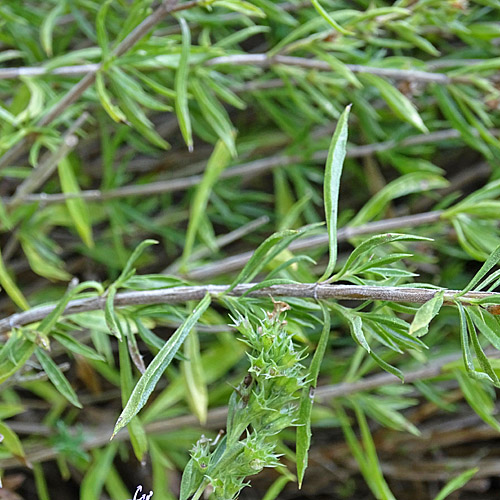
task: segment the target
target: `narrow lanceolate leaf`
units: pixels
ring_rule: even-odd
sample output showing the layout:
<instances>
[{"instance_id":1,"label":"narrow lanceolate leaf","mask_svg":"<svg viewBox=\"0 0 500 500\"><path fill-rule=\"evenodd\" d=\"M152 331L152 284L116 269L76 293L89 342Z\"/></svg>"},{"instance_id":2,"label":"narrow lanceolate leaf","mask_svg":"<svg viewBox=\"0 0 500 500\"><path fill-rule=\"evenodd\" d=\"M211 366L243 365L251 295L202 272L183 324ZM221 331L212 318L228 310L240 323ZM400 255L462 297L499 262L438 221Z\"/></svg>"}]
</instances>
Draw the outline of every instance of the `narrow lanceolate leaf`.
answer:
<instances>
[{"instance_id":1,"label":"narrow lanceolate leaf","mask_svg":"<svg viewBox=\"0 0 500 500\"><path fill-rule=\"evenodd\" d=\"M175 103L175 109L181 132L185 142L188 147L189 151L193 151L193 143L191 125L188 106L187 87L189 64L189 57L191 41L191 37L189 27L184 19L180 17L179 21L182 33L182 48L179 63L175 77L175 90L176 94Z\"/></svg>"},{"instance_id":2,"label":"narrow lanceolate leaf","mask_svg":"<svg viewBox=\"0 0 500 500\"><path fill-rule=\"evenodd\" d=\"M476 329L472 318L468 310L465 309L467 323L470 335L472 345L476 354L477 359L483 371L489 378L492 383L497 387L500 385L500 382L488 359L483 351L478 338Z\"/></svg>"},{"instance_id":3,"label":"narrow lanceolate leaf","mask_svg":"<svg viewBox=\"0 0 500 500\"><path fill-rule=\"evenodd\" d=\"M231 291L239 284L249 281L280 253L293 241L313 229L322 224L313 224L304 227L299 230L287 230L275 233L268 237L255 251L240 273L230 286L226 292L227 294Z\"/></svg>"},{"instance_id":4,"label":"narrow lanceolate leaf","mask_svg":"<svg viewBox=\"0 0 500 500\"><path fill-rule=\"evenodd\" d=\"M498 432L500 432L500 424L496 419L494 415L496 413L494 401L493 402L491 392L485 389L485 384L483 381L472 378L462 371L456 370L455 375L464 396L467 402L470 406L482 420Z\"/></svg>"},{"instance_id":5,"label":"narrow lanceolate leaf","mask_svg":"<svg viewBox=\"0 0 500 500\"><path fill-rule=\"evenodd\" d=\"M366 471L370 477L369 480L365 475L365 477L373 486L373 490L372 490L377 498L382 498L385 500L396 500L389 488L383 476L380 464L377 456L375 444L365 416L360 406L356 403L353 404L357 420L360 428L361 440L365 454Z\"/></svg>"},{"instance_id":6,"label":"narrow lanceolate leaf","mask_svg":"<svg viewBox=\"0 0 500 500\"><path fill-rule=\"evenodd\" d=\"M449 185L448 181L441 176L428 172L412 172L396 179L388 184L376 194L358 211L356 215L349 224L351 226L356 226L367 222L380 215L390 201L409 194L443 188Z\"/></svg>"},{"instance_id":7,"label":"narrow lanceolate leaf","mask_svg":"<svg viewBox=\"0 0 500 500\"><path fill-rule=\"evenodd\" d=\"M88 469L81 483L80 492L80 499L87 500L101 498L101 494L105 481L109 477L113 462L114 457L118 448L118 442L108 444L104 450L94 450L93 455L94 459L92 464Z\"/></svg>"},{"instance_id":8,"label":"narrow lanceolate leaf","mask_svg":"<svg viewBox=\"0 0 500 500\"><path fill-rule=\"evenodd\" d=\"M106 19L110 5L113 0L105 0L100 7L96 19L96 28L97 40L100 47L102 51L102 56L103 60L107 60L109 53L109 39L106 27Z\"/></svg>"},{"instance_id":9,"label":"narrow lanceolate leaf","mask_svg":"<svg viewBox=\"0 0 500 500\"><path fill-rule=\"evenodd\" d=\"M465 288L458 294L455 296L459 297L472 290L485 276L500 260L500 246L498 246L491 254L480 269Z\"/></svg>"},{"instance_id":10,"label":"narrow lanceolate leaf","mask_svg":"<svg viewBox=\"0 0 500 500\"><path fill-rule=\"evenodd\" d=\"M458 476L450 480L440 491L434 500L443 500L449 496L450 494L464 486L468 482L472 479L472 478L479 470L479 468L475 467L464 472Z\"/></svg>"},{"instance_id":11,"label":"narrow lanceolate leaf","mask_svg":"<svg viewBox=\"0 0 500 500\"><path fill-rule=\"evenodd\" d=\"M326 305L322 301L320 304L323 314L323 327L320 339L315 352L310 368L308 380L309 384L303 390L301 397L299 411L299 424L297 428L296 453L297 472L299 488L301 487L304 476L308 463L308 454L311 438L311 415L314 398L314 391L317 385L317 381L321 364L326 350L330 332L330 313Z\"/></svg>"},{"instance_id":12,"label":"narrow lanceolate leaf","mask_svg":"<svg viewBox=\"0 0 500 500\"><path fill-rule=\"evenodd\" d=\"M197 417L201 424L205 424L207 416L208 402L208 392L200 354L199 338L195 329L193 329L186 339L184 353L187 359L181 364L186 390L186 398L191 409Z\"/></svg>"},{"instance_id":13,"label":"narrow lanceolate leaf","mask_svg":"<svg viewBox=\"0 0 500 500\"><path fill-rule=\"evenodd\" d=\"M101 103L103 107L110 117L116 122L126 122L126 117L119 107L113 104L111 97L105 85L104 78L101 72L96 73L96 90Z\"/></svg>"},{"instance_id":14,"label":"narrow lanceolate leaf","mask_svg":"<svg viewBox=\"0 0 500 500\"><path fill-rule=\"evenodd\" d=\"M148 239L143 241L136 247L127 261L125 265L123 270L118 278L115 283L117 287L122 285L125 281L129 279L131 274L135 273L134 272L133 266L135 262L140 256L146 248L152 245L158 244L158 241L152 239Z\"/></svg>"},{"instance_id":15,"label":"narrow lanceolate leaf","mask_svg":"<svg viewBox=\"0 0 500 500\"><path fill-rule=\"evenodd\" d=\"M161 376L179 349L188 334L209 306L211 299L208 293L200 302L194 311L182 324L165 344L155 357L137 383L125 407L115 425L112 438L121 428L127 425L134 416L143 408Z\"/></svg>"},{"instance_id":16,"label":"narrow lanceolate leaf","mask_svg":"<svg viewBox=\"0 0 500 500\"><path fill-rule=\"evenodd\" d=\"M436 292L436 293L432 299L422 305L417 311L409 329L409 334L419 337L424 336L428 331L429 325L433 318L437 315L443 304L444 290Z\"/></svg>"},{"instance_id":17,"label":"narrow lanceolate leaf","mask_svg":"<svg viewBox=\"0 0 500 500\"><path fill-rule=\"evenodd\" d=\"M14 303L20 308L25 310L29 309L29 305L26 299L13 280L10 276L4 264L2 256L0 251L0 284L1 286L9 296Z\"/></svg>"},{"instance_id":18,"label":"narrow lanceolate leaf","mask_svg":"<svg viewBox=\"0 0 500 500\"><path fill-rule=\"evenodd\" d=\"M191 211L182 258L181 270L186 263L192 251L194 245L196 234L199 228L213 187L220 175L227 166L231 158L230 152L226 144L221 139L216 145L214 150L208 161L202 181L197 188L191 203Z\"/></svg>"},{"instance_id":19,"label":"narrow lanceolate leaf","mask_svg":"<svg viewBox=\"0 0 500 500\"><path fill-rule=\"evenodd\" d=\"M44 349L37 348L35 351L36 356L46 374L55 387L70 403L79 408L83 408L79 401L75 392L66 378L60 369Z\"/></svg>"},{"instance_id":20,"label":"narrow lanceolate leaf","mask_svg":"<svg viewBox=\"0 0 500 500\"><path fill-rule=\"evenodd\" d=\"M491 152L483 141L483 140L475 136L474 129L466 120L460 111L452 97L445 86L441 85L434 85L434 94L437 100L439 106L444 116L457 131L459 131L464 141L472 147L478 150L488 158L491 158Z\"/></svg>"},{"instance_id":21,"label":"narrow lanceolate leaf","mask_svg":"<svg viewBox=\"0 0 500 500\"><path fill-rule=\"evenodd\" d=\"M345 29L336 22L321 5L318 0L311 0L312 4L316 10L325 21L335 30L342 34L347 35L354 33Z\"/></svg>"},{"instance_id":22,"label":"narrow lanceolate leaf","mask_svg":"<svg viewBox=\"0 0 500 500\"><path fill-rule=\"evenodd\" d=\"M118 324L118 320L115 313L114 308L114 298L117 292L116 285L114 284L109 287L107 293L104 314L106 323L112 334L118 338L121 342L122 336Z\"/></svg>"},{"instance_id":23,"label":"narrow lanceolate leaf","mask_svg":"<svg viewBox=\"0 0 500 500\"><path fill-rule=\"evenodd\" d=\"M196 79L191 79L191 89L196 100L205 119L220 139L224 142L231 153L231 156L236 157L237 153L234 140L235 134L227 112L217 99L206 89L206 84Z\"/></svg>"},{"instance_id":24,"label":"narrow lanceolate leaf","mask_svg":"<svg viewBox=\"0 0 500 500\"><path fill-rule=\"evenodd\" d=\"M360 77L364 82L377 88L383 98L394 113L401 119L408 122L416 128L424 133L428 133L428 130L418 112L409 99L405 96L393 85L382 78L375 75L368 74L364 74Z\"/></svg>"},{"instance_id":25,"label":"narrow lanceolate leaf","mask_svg":"<svg viewBox=\"0 0 500 500\"><path fill-rule=\"evenodd\" d=\"M40 40L43 48L46 53L51 58L53 54L52 46L54 28L56 24L57 19L64 10L64 3L60 3L50 11L44 19L40 28Z\"/></svg>"},{"instance_id":26,"label":"narrow lanceolate leaf","mask_svg":"<svg viewBox=\"0 0 500 500\"><path fill-rule=\"evenodd\" d=\"M349 321L349 324L352 336L355 341L369 353L372 351L365 337L362 326L362 321L360 317L354 315L350 315L346 317Z\"/></svg>"},{"instance_id":27,"label":"narrow lanceolate leaf","mask_svg":"<svg viewBox=\"0 0 500 500\"><path fill-rule=\"evenodd\" d=\"M377 364L384 370L394 375L399 378L403 383L404 381L404 376L402 372L397 368L391 365L381 358L373 351L372 352L371 350L370 355Z\"/></svg>"},{"instance_id":28,"label":"narrow lanceolate leaf","mask_svg":"<svg viewBox=\"0 0 500 500\"><path fill-rule=\"evenodd\" d=\"M465 367L468 372L474 372L474 367L472 359L472 355L470 349L469 336L468 331L468 327L465 312L463 305L459 302L455 301L457 308L459 312L460 324L460 335L461 341L462 355Z\"/></svg>"},{"instance_id":29,"label":"narrow lanceolate leaf","mask_svg":"<svg viewBox=\"0 0 500 500\"><path fill-rule=\"evenodd\" d=\"M376 235L369 238L361 243L352 251L343 267L332 279L338 280L348 272L361 257L370 254L377 247L389 243L403 241L433 241L429 238L408 234L392 233L386 233L384 234Z\"/></svg>"},{"instance_id":30,"label":"narrow lanceolate leaf","mask_svg":"<svg viewBox=\"0 0 500 500\"><path fill-rule=\"evenodd\" d=\"M0 363L0 385L22 367L31 356L35 348L35 344L23 337L16 337L20 340L15 340L15 349L12 350L13 355L3 357L5 346L0 353L2 356Z\"/></svg>"},{"instance_id":31,"label":"narrow lanceolate leaf","mask_svg":"<svg viewBox=\"0 0 500 500\"><path fill-rule=\"evenodd\" d=\"M67 208L75 226L77 232L84 243L87 247L93 247L94 245L92 234L92 230L88 208L84 200L80 198L70 198L66 200ZM58 172L62 190L66 194L77 194L81 192L74 172L72 162L67 158L65 158L58 163Z\"/></svg>"},{"instance_id":32,"label":"narrow lanceolate leaf","mask_svg":"<svg viewBox=\"0 0 500 500\"><path fill-rule=\"evenodd\" d=\"M340 117L331 141L325 168L324 191L324 198L325 212L329 242L329 261L324 274L319 281L324 281L330 277L336 264L337 254L337 217L340 180L343 164L345 158L348 132L348 119L351 105L348 105Z\"/></svg>"},{"instance_id":33,"label":"narrow lanceolate leaf","mask_svg":"<svg viewBox=\"0 0 500 500\"><path fill-rule=\"evenodd\" d=\"M21 442L19 438L15 432L6 424L0 420L0 436L2 436L1 444L11 453L15 456L24 459L25 453Z\"/></svg>"}]
</instances>

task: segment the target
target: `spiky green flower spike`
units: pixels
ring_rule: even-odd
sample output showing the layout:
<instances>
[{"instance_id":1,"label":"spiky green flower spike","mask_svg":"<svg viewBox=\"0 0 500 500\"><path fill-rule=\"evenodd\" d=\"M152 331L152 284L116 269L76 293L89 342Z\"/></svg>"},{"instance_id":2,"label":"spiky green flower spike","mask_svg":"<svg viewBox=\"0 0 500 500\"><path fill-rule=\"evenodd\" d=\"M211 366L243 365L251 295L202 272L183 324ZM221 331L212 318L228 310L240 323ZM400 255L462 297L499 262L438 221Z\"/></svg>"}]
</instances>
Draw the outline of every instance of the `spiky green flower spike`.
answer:
<instances>
[{"instance_id":1,"label":"spiky green flower spike","mask_svg":"<svg viewBox=\"0 0 500 500\"><path fill-rule=\"evenodd\" d=\"M298 397L305 384L306 370L300 362L303 358L303 351L296 348L291 335L285 328L284 312L290 307L285 302L274 302L274 311L265 313L265 318L255 325L246 317L239 316L234 325L243 336L241 340L249 346L250 367L246 376L232 394L229 401L226 434L214 449L210 441L203 436L195 445L191 453L191 459L183 474L180 499L185 500L192 496L194 500L198 499L206 488L210 488L215 500L234 500L246 485L245 477L259 473L264 467L279 467L279 457L275 452L278 434L284 429L295 424L297 419Z\"/></svg>"}]
</instances>

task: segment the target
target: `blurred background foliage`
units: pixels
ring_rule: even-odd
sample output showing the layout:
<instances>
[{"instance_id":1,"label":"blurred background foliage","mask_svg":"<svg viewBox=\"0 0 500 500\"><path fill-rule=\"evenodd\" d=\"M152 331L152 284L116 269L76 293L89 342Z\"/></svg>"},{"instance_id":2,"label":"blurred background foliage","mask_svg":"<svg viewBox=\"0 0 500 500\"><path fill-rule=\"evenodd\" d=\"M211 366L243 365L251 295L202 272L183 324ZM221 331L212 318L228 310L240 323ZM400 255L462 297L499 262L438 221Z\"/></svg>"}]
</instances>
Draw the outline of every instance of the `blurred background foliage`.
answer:
<instances>
[{"instance_id":1,"label":"blurred background foliage","mask_svg":"<svg viewBox=\"0 0 500 500\"><path fill-rule=\"evenodd\" d=\"M148 404L110 444L112 429L141 374L192 311L194 304L152 304L88 311L60 318L66 300L125 290L148 291L186 284L232 284L252 253L271 234L322 222L324 167L332 134L343 109L352 102L347 153L340 187L338 280L359 285L420 286L462 290L500 243L500 139L500 2L496 0L323 0L278 2L271 0L204 0L181 3L146 0L48 0L43 2L4 0L0 5L0 273L3 344L0 353L0 467L3 479L0 499L130 499L140 483L158 500L177 498L190 449L203 433L213 439L225 424L225 406L248 369L248 358L228 315L237 311L257 319L274 306L269 298L213 301L157 384ZM464 498L498 498L500 461L494 385L500 365L493 357L485 366L481 353L489 344L500 349L498 319L481 308L443 308L433 320L423 344L409 325L418 306L378 301L328 303L332 324L318 381L318 399L312 411L313 440L302 490L298 491L295 474L295 428L280 433L276 449L290 469L264 470L240 496L249 499L443 498L460 487ZM271 258L267 253L256 278L293 283L315 283L327 265L328 241L322 228L315 228ZM310 299L288 299L287 328L297 344L311 352L320 340L323 321L320 305ZM14 313L58 300L62 310L48 319L19 329L7 318ZM373 235L395 230L417 236L409 241L385 241L342 269L351 250ZM468 337L479 362L465 358L470 378L460 357ZM160 242L134 255L133 250L148 237ZM407 374L405 386L384 371ZM496 289L496 273L481 289Z\"/></svg>"}]
</instances>

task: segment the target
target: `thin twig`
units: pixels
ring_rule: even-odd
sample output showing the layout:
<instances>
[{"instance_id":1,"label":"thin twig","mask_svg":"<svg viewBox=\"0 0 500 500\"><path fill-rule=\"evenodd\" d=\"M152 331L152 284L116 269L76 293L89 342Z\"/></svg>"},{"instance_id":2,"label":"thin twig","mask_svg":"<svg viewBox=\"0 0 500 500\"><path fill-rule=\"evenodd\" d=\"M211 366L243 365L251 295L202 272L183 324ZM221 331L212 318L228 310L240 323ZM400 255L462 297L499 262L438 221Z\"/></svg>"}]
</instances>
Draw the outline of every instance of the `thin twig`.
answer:
<instances>
[{"instance_id":1,"label":"thin twig","mask_svg":"<svg viewBox=\"0 0 500 500\"><path fill-rule=\"evenodd\" d=\"M332 67L329 63L322 60L291 56L280 55L270 56L266 54L237 54L235 55L221 56L210 59L204 63L206 66L225 65L235 66L240 65L269 66L280 64L324 71L331 71ZM452 83L454 79L445 74L419 70L375 67L356 64L345 64L353 73L367 73L400 80L427 82L446 84ZM0 79L9 79L30 76L56 75L60 76L93 75L101 68L101 63L89 63L80 65L63 66L52 69L41 67L24 67L0 69Z\"/></svg>"},{"instance_id":2,"label":"thin twig","mask_svg":"<svg viewBox=\"0 0 500 500\"><path fill-rule=\"evenodd\" d=\"M232 296L269 297L288 297L362 301L371 300L389 301L401 303L413 303L422 304L433 298L437 290L433 289L379 286L305 284L297 284L275 285L251 291L254 287L259 287L260 283L250 283L237 286L228 294ZM114 301L115 307L143 305L181 303L193 300L201 300L206 294L210 294L214 299L228 291L229 285L199 285L194 286L183 286L164 289L127 292L117 294ZM20 327L27 324L40 321L53 311L56 305L52 304L38 307L12 315L0 321L0 333L5 333L16 327ZM91 311L104 309L106 302L106 296L100 296L70 301L66 307L63 314L68 315ZM498 297L498 294L489 292L469 292L461 296L461 303L469 306L474 300ZM446 290L444 296L444 303L448 305L453 304L456 296L461 291Z\"/></svg>"},{"instance_id":3,"label":"thin twig","mask_svg":"<svg viewBox=\"0 0 500 500\"><path fill-rule=\"evenodd\" d=\"M221 56L213 58L204 63L208 66L223 65L248 65L268 67L276 64L280 64L324 71L331 71L332 67L329 63L321 60L304 58L300 57L279 55L269 56L266 54L237 54L235 55ZM450 77L441 73L435 73L410 69L383 68L353 64L345 64L349 69L355 73L367 73L394 79L398 80L402 80L439 83L442 84L450 84L455 80Z\"/></svg>"},{"instance_id":4,"label":"thin twig","mask_svg":"<svg viewBox=\"0 0 500 500\"><path fill-rule=\"evenodd\" d=\"M125 186L107 191L93 190L85 190L78 193L32 194L21 198L26 202L39 202L45 204L60 203L70 199L80 198L89 201L103 201L131 196L146 196L184 190L199 184L202 179L201 174L187 177L178 178L138 185ZM396 147L400 148L460 138L460 133L453 129L447 129L430 133L411 136L401 140L393 139L373 144L357 146L353 145L348 147L347 158L358 158L377 153L390 150ZM257 160L226 169L219 177L224 178L230 178L241 175L254 176L275 168L288 166L304 160L302 157L297 155L292 156L278 155ZM326 160L328 151L324 150L313 154L310 161L322 162ZM2 198L3 202L8 205L13 202L11 198ZM495 128L491 133L498 133Z\"/></svg>"}]
</instances>

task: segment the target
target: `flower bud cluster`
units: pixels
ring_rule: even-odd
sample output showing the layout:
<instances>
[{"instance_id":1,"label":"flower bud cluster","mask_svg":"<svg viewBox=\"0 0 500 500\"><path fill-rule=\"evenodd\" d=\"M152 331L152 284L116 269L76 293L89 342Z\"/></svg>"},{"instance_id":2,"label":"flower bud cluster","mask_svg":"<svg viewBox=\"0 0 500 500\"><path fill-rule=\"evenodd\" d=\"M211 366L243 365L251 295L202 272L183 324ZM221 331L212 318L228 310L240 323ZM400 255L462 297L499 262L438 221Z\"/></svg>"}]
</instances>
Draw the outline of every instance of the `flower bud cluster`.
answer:
<instances>
[{"instance_id":1,"label":"flower bud cluster","mask_svg":"<svg viewBox=\"0 0 500 500\"><path fill-rule=\"evenodd\" d=\"M239 317L235 322L235 326L243 336L241 340L249 346L250 351L248 355L250 366L244 379L235 389L229 401L226 435L212 452L206 438L200 439L193 449L191 455L191 461L183 477L182 500L194 494L194 498L198 498L206 487L210 487L213 491L211 498L218 500L234 500L246 485L245 478L259 472L265 467L279 467L279 457L275 452L277 441L276 435L284 429L296 423L298 406L297 398L306 381L305 377L306 371L301 363L304 351L297 349L283 319L283 312L289 306L281 302L275 302L275 309L256 325L246 317Z\"/></svg>"}]
</instances>

